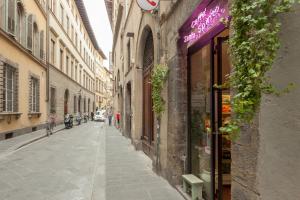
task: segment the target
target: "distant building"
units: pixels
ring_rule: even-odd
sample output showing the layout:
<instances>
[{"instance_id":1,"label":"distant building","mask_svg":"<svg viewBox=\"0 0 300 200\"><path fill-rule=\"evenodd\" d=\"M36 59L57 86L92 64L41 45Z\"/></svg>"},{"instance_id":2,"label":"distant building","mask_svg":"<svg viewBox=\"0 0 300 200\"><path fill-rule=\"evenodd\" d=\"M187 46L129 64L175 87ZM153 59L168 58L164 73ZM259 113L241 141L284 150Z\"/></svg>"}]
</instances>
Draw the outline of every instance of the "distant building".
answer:
<instances>
[{"instance_id":1,"label":"distant building","mask_svg":"<svg viewBox=\"0 0 300 200\"><path fill-rule=\"evenodd\" d=\"M0 114L0 140L6 139L43 128L44 128L50 112L55 112L57 116L57 123L61 123L66 113L73 114L86 112L90 113L96 109L96 80L95 69L99 66L103 68L103 61L106 57L101 49L98 45L85 9L83 0L63 0L59 1L53 0L0 0ZM106 79L112 76L103 70L103 81L106 86ZM49 3L48 7L45 3Z\"/></svg>"},{"instance_id":2,"label":"distant building","mask_svg":"<svg viewBox=\"0 0 300 200\"><path fill-rule=\"evenodd\" d=\"M49 6L50 10L49 19L50 28L49 39L49 61L50 65L49 69L50 85L50 103L49 110L57 113L58 119L61 121L66 113L75 114L78 112L83 113L90 113L96 109L95 89L96 83L95 70L106 58L104 54L98 45L92 29L85 9L83 0L76 0L74 1L66 0L60 1L51 1Z\"/></svg>"}]
</instances>

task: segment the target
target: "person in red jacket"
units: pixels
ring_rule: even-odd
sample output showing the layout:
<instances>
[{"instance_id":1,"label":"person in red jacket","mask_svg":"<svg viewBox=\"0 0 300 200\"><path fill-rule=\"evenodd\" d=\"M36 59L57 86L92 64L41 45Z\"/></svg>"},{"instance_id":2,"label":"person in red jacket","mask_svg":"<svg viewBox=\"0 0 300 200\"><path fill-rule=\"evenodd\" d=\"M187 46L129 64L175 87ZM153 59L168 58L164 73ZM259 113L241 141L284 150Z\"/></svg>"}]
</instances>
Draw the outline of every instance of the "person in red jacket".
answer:
<instances>
[{"instance_id":1,"label":"person in red jacket","mask_svg":"<svg viewBox=\"0 0 300 200\"><path fill-rule=\"evenodd\" d=\"M119 130L120 126L120 120L121 116L120 112L117 112L116 115L117 127Z\"/></svg>"}]
</instances>

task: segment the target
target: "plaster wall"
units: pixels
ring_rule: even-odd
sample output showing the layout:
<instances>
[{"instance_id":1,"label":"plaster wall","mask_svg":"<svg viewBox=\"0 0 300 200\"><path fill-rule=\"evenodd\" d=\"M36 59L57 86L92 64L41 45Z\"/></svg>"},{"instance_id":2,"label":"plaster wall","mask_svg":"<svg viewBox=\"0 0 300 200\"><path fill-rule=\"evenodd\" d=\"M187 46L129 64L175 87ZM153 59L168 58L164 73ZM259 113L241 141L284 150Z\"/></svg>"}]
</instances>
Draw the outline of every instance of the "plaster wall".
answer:
<instances>
[{"instance_id":1,"label":"plaster wall","mask_svg":"<svg viewBox=\"0 0 300 200\"><path fill-rule=\"evenodd\" d=\"M16 40L11 41L4 35L0 32L0 57L2 61L6 60L12 63L17 67L19 76L18 79L18 112L22 113L20 118L16 119L13 115L10 120L7 120L7 117L0 121L0 140L4 138L4 134L8 132L14 132L14 136L20 135L32 131L32 127L42 128L45 123L47 115L46 90L46 69L45 65L32 56L27 53L24 47L22 47ZM35 116L31 117L28 115L29 111L29 80L28 78L31 73L39 78L40 82L40 116ZM24 7L27 14L34 14L36 17L36 21L40 32L43 29L46 33L46 19L42 11L35 1L24 1Z\"/></svg>"}]
</instances>

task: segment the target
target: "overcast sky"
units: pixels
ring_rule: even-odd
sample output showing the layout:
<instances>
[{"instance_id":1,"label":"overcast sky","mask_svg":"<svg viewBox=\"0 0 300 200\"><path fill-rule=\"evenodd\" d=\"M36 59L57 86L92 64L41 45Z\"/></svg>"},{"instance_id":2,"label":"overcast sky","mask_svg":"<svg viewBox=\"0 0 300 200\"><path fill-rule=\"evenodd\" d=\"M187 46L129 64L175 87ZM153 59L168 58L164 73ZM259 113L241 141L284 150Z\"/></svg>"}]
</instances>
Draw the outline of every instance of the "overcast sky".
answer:
<instances>
[{"instance_id":1,"label":"overcast sky","mask_svg":"<svg viewBox=\"0 0 300 200\"><path fill-rule=\"evenodd\" d=\"M95 34L97 40L100 47L103 51L107 58L107 59L104 63L105 66L108 67L109 52L111 51L112 45L112 33L111 28L108 17L105 5L104 0L83 0L86 8L91 25Z\"/></svg>"}]
</instances>

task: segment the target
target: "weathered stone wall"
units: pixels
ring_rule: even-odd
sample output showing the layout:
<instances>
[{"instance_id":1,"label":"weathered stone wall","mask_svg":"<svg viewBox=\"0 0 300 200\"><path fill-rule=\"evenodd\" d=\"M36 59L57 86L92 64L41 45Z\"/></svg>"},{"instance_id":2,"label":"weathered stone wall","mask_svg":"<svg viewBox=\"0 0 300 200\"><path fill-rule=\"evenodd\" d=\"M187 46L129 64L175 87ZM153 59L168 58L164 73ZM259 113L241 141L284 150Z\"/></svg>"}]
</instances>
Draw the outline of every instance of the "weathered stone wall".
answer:
<instances>
[{"instance_id":1,"label":"weathered stone wall","mask_svg":"<svg viewBox=\"0 0 300 200\"><path fill-rule=\"evenodd\" d=\"M188 127L187 120L188 116L187 95L187 49L183 46L178 46L177 42L179 38L178 31L196 7L201 1L197 0L190 0L186 1L178 1L174 4L167 4L162 9L163 13L160 14L167 19L162 25L162 39L161 43L162 45L163 59L165 59L169 67L170 71L168 82L168 114L167 151L167 166L163 173L171 184L174 185L181 184L181 175L186 172L187 144Z\"/></svg>"},{"instance_id":2,"label":"weathered stone wall","mask_svg":"<svg viewBox=\"0 0 300 200\"><path fill-rule=\"evenodd\" d=\"M281 20L283 25L280 35L282 46L278 53L277 60L270 73L271 81L278 87L282 89L290 83L295 83L296 87L288 94L285 94L280 97L269 95L264 95L261 105L260 111L253 126L246 131L242 131L241 137L232 147L232 174L233 178L232 185L232 199L237 200L254 200L258 199L267 200L280 200L284 199L289 200L300 199L300 195L299 191L300 185L300 161L300 134L300 86L300 70L299 66L300 60L299 56L300 48L300 42L299 38L300 32L300 6L296 6L296 11L281 16Z\"/></svg>"}]
</instances>

